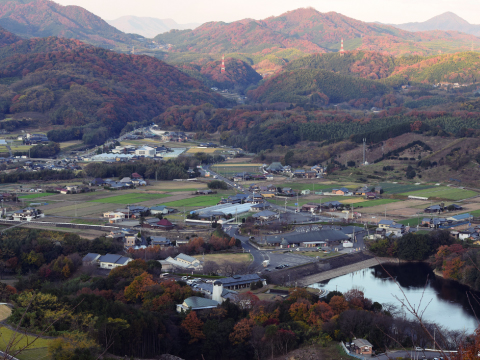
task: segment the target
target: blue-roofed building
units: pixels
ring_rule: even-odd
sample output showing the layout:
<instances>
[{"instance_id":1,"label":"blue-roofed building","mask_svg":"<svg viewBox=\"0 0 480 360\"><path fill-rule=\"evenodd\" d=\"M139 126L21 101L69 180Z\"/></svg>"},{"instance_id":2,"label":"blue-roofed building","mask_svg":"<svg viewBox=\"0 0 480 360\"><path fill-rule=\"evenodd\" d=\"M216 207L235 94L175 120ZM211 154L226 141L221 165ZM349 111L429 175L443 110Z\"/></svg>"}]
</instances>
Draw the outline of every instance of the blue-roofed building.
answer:
<instances>
[{"instance_id":1,"label":"blue-roofed building","mask_svg":"<svg viewBox=\"0 0 480 360\"><path fill-rule=\"evenodd\" d=\"M388 228L393 226L394 224L395 226L395 221L391 220L381 220L378 224L380 228Z\"/></svg>"},{"instance_id":2,"label":"blue-roofed building","mask_svg":"<svg viewBox=\"0 0 480 360\"><path fill-rule=\"evenodd\" d=\"M468 213L464 213L466 214L461 214L452 216L447 218L447 220L456 222L460 222L469 221L469 220L472 216Z\"/></svg>"}]
</instances>

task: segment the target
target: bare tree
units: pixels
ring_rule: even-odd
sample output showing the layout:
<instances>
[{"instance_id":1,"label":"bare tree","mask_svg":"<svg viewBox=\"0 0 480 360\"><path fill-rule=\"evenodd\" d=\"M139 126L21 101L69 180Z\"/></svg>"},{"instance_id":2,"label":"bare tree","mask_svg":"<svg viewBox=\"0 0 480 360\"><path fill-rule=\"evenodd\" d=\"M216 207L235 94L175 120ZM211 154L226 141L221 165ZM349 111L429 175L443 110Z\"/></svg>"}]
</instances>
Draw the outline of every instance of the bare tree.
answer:
<instances>
[{"instance_id":1,"label":"bare tree","mask_svg":"<svg viewBox=\"0 0 480 360\"><path fill-rule=\"evenodd\" d=\"M203 265L203 273L207 275L217 275L219 272L220 271L220 267L216 262L212 261L205 261L205 263Z\"/></svg>"}]
</instances>

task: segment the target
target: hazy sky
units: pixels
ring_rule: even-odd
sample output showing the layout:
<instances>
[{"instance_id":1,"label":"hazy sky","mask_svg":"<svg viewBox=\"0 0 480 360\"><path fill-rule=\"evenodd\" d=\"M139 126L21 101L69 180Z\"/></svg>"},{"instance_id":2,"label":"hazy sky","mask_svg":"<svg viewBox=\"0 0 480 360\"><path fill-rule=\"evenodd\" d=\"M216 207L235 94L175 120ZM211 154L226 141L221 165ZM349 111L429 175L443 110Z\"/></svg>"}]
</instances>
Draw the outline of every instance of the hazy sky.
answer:
<instances>
[{"instance_id":1,"label":"hazy sky","mask_svg":"<svg viewBox=\"0 0 480 360\"><path fill-rule=\"evenodd\" d=\"M146 16L160 18L171 18L179 23L217 21L229 22L245 18L262 19L274 15L279 15L287 11L310 6L321 12L335 11L363 21L379 21L385 23L400 23L418 21L423 21L447 11L453 12L474 24L480 23L480 0L474 0L240 0L118 0L53 0L63 5L78 5L83 7L106 20L112 20L124 15Z\"/></svg>"}]
</instances>

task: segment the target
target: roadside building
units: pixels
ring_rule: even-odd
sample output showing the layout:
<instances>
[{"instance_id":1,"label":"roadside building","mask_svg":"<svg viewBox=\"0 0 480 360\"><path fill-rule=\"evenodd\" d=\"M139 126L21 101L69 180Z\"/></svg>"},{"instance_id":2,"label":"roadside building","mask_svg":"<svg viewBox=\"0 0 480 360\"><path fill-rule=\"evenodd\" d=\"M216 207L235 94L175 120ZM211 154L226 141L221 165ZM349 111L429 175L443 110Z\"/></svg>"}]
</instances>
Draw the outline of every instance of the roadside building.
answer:
<instances>
[{"instance_id":1,"label":"roadside building","mask_svg":"<svg viewBox=\"0 0 480 360\"><path fill-rule=\"evenodd\" d=\"M364 339L354 339L352 342L353 346L351 346L351 349L355 354L365 356L371 356L373 352L373 345L368 341Z\"/></svg>"},{"instance_id":2,"label":"roadside building","mask_svg":"<svg viewBox=\"0 0 480 360\"><path fill-rule=\"evenodd\" d=\"M178 313L185 312L189 310L195 311L208 310L216 308L220 305L218 302L213 300L195 296L186 298L182 304L177 304L176 309Z\"/></svg>"}]
</instances>

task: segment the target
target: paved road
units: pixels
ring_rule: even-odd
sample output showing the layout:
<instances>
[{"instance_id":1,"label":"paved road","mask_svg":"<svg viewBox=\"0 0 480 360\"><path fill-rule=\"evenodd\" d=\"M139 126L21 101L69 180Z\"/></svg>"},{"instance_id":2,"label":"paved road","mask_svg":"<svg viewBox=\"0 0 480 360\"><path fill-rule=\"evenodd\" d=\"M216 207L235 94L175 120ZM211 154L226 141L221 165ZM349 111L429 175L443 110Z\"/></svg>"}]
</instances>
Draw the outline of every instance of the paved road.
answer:
<instances>
[{"instance_id":1,"label":"paved road","mask_svg":"<svg viewBox=\"0 0 480 360\"><path fill-rule=\"evenodd\" d=\"M419 359L419 360L426 359L432 359L436 358L441 359L439 358L443 356L440 352L428 351L414 352L416 351L397 351L393 352L388 352L388 353L376 356L375 359L385 360L389 360L398 358L402 358ZM446 360L449 358L442 357Z\"/></svg>"},{"instance_id":2,"label":"paved road","mask_svg":"<svg viewBox=\"0 0 480 360\"><path fill-rule=\"evenodd\" d=\"M17 358L4 353L3 351L0 351L0 356L2 359L13 360L20 360L18 359Z\"/></svg>"}]
</instances>

